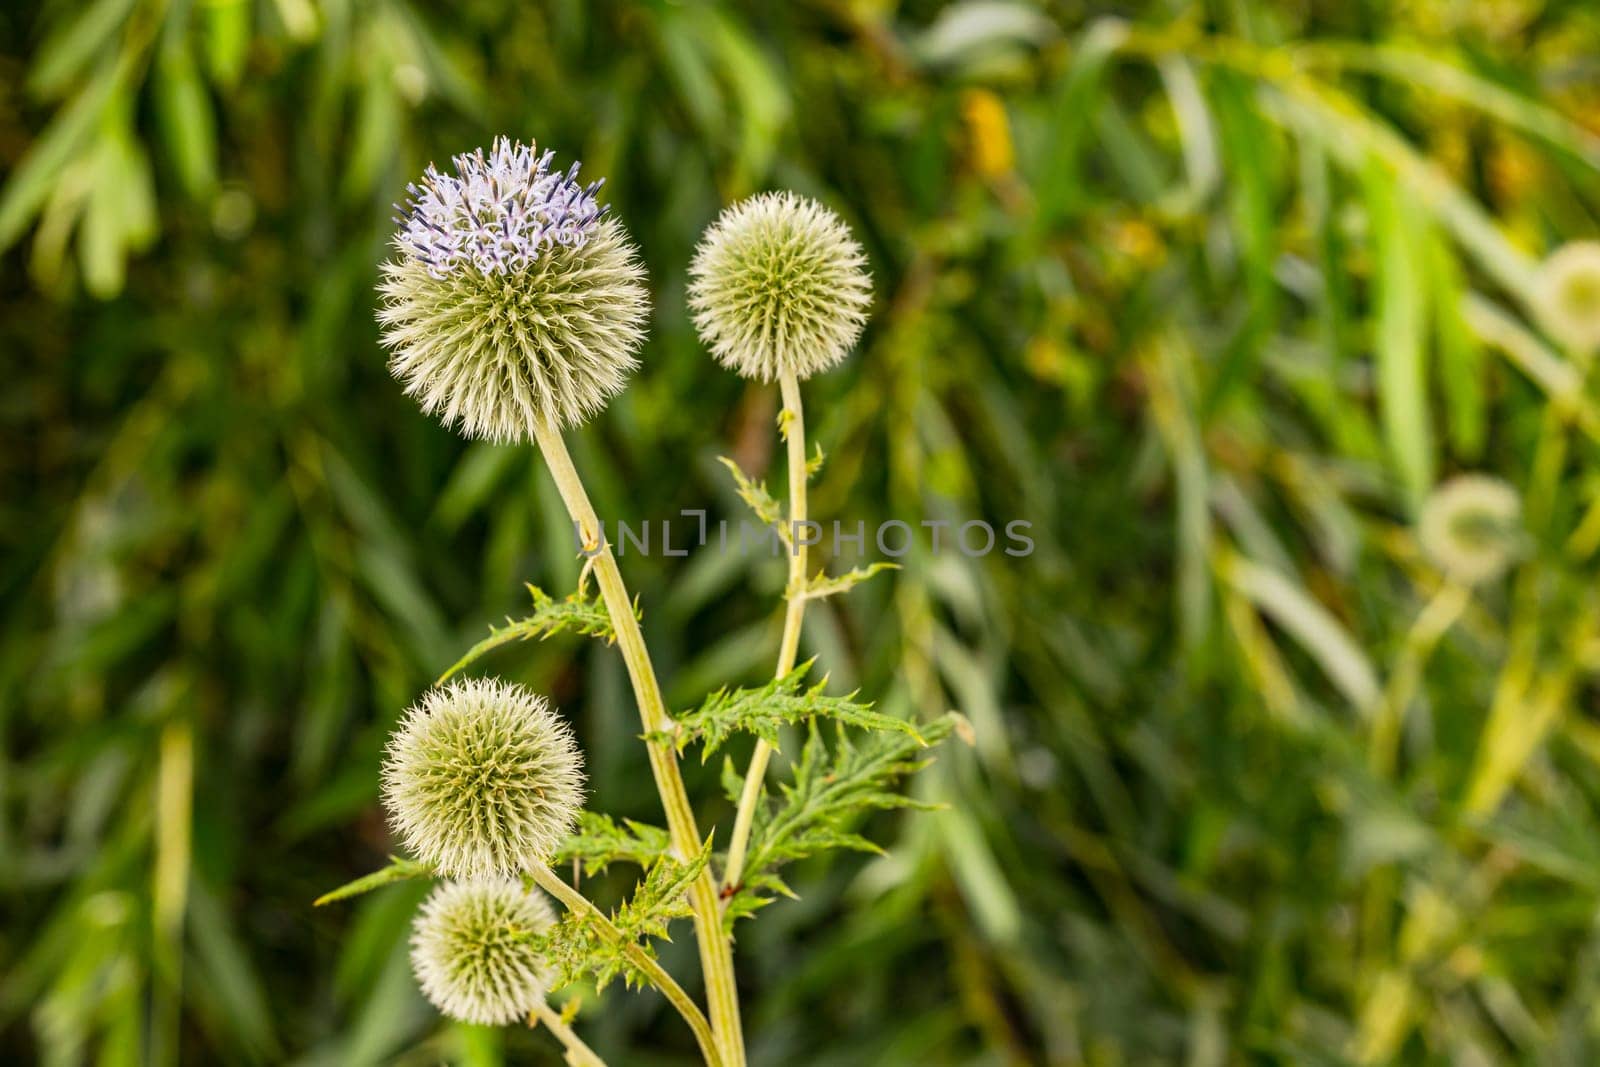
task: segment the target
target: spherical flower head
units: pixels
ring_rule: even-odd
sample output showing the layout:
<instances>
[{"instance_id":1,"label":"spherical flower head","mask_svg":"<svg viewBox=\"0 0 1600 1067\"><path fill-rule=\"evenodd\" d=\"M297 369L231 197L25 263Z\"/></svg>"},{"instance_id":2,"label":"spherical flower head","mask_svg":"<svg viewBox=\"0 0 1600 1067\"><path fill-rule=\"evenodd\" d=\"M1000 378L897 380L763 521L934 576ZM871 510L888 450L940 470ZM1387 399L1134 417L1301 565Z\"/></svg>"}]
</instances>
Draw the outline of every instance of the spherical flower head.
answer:
<instances>
[{"instance_id":1,"label":"spherical flower head","mask_svg":"<svg viewBox=\"0 0 1600 1067\"><path fill-rule=\"evenodd\" d=\"M1455 580L1470 584L1489 582L1502 575L1521 549L1520 499L1514 489L1499 479L1483 475L1460 475L1438 486L1425 501L1420 517L1418 536L1425 553L1443 571Z\"/></svg>"},{"instance_id":2,"label":"spherical flower head","mask_svg":"<svg viewBox=\"0 0 1600 1067\"><path fill-rule=\"evenodd\" d=\"M526 1017L547 994L548 976L528 937L552 926L556 918L547 899L510 880L441 883L424 902L414 922L411 943L411 964L426 998L445 1015L462 1022L501 1026Z\"/></svg>"},{"instance_id":3,"label":"spherical flower head","mask_svg":"<svg viewBox=\"0 0 1600 1067\"><path fill-rule=\"evenodd\" d=\"M1549 333L1563 344L1578 352L1589 353L1600 349L1600 241L1579 241L1566 244L1549 257L1540 268L1537 289L1537 309Z\"/></svg>"},{"instance_id":4,"label":"spherical flower head","mask_svg":"<svg viewBox=\"0 0 1600 1067\"><path fill-rule=\"evenodd\" d=\"M545 699L516 684L473 678L430 691L407 712L388 745L382 772L382 796L393 828L416 856L449 877L476 878L513 875L547 859L572 832L583 798L581 755L569 727L551 709Z\"/></svg>"},{"instance_id":5,"label":"spherical flower head","mask_svg":"<svg viewBox=\"0 0 1600 1067\"><path fill-rule=\"evenodd\" d=\"M757 195L728 208L704 234L690 267L689 303L700 338L720 363L746 377L769 382L788 374L802 380L841 362L860 336L871 300L871 281L865 270L865 256L843 221L827 207L789 191Z\"/></svg>"},{"instance_id":6,"label":"spherical flower head","mask_svg":"<svg viewBox=\"0 0 1600 1067\"><path fill-rule=\"evenodd\" d=\"M553 153L499 138L488 156L481 151L455 156L452 174L429 168L400 211L395 258L383 266L378 317L392 373L425 410L468 437L503 442L525 441L535 418L558 428L583 423L623 388L636 365L648 309L643 268L623 228L594 199L601 182L579 185L576 163L565 174L549 170Z\"/></svg>"}]
</instances>

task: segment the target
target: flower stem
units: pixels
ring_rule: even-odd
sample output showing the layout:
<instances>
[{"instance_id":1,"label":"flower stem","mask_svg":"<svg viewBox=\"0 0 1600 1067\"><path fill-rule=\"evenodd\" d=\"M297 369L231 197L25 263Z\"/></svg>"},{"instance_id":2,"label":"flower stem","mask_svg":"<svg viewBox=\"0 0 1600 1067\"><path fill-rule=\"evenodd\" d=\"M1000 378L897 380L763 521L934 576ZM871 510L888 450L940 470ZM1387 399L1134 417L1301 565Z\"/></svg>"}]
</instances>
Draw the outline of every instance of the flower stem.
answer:
<instances>
[{"instance_id":1,"label":"flower stem","mask_svg":"<svg viewBox=\"0 0 1600 1067\"><path fill-rule=\"evenodd\" d=\"M567 1049L565 1058L570 1067L606 1067L605 1063L545 1001L541 1000L533 1009L529 1022L530 1027L541 1022Z\"/></svg>"},{"instance_id":2,"label":"flower stem","mask_svg":"<svg viewBox=\"0 0 1600 1067\"><path fill-rule=\"evenodd\" d=\"M657 738L672 726L623 576L558 429L536 418L531 428L571 517L579 528L631 680L645 734ZM745 1060L739 1005L729 940L722 927L716 880L708 867L691 886L689 893L710 1014L722 1060L726 1067L743 1067ZM646 743L654 779L662 802L673 847L685 863L698 854L703 846L673 748L661 739L648 739Z\"/></svg>"},{"instance_id":3,"label":"flower stem","mask_svg":"<svg viewBox=\"0 0 1600 1067\"><path fill-rule=\"evenodd\" d=\"M805 608L806 546L801 535L801 525L807 521L807 480L808 476L803 408L798 380L793 374L783 374L779 380L784 404L781 426L787 446L789 497L790 560L784 625L775 677L782 678L794 669ZM756 744L744 782L729 849L723 884L727 890L735 889L740 883L755 810L761 795L773 746L761 738Z\"/></svg>"},{"instance_id":4,"label":"flower stem","mask_svg":"<svg viewBox=\"0 0 1600 1067\"><path fill-rule=\"evenodd\" d=\"M620 946L633 964L637 966L680 1013L694 1033L706 1063L711 1067L725 1067L710 1025L694 1001L661 965L633 939L622 933L601 910L544 864L535 864L528 873L539 886L557 898L570 911L590 916L602 930Z\"/></svg>"}]
</instances>

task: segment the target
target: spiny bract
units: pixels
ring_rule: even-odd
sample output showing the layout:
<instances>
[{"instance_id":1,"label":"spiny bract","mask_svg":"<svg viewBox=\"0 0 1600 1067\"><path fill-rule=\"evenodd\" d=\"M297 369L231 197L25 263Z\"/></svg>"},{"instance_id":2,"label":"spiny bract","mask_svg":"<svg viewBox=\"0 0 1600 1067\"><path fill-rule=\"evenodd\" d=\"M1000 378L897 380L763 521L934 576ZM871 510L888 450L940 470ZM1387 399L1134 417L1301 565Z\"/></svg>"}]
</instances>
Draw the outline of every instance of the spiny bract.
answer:
<instances>
[{"instance_id":1,"label":"spiny bract","mask_svg":"<svg viewBox=\"0 0 1600 1067\"><path fill-rule=\"evenodd\" d=\"M1538 311L1547 329L1561 343L1579 352L1588 353L1600 350L1600 241L1576 241L1564 245L1549 257L1540 268L1537 292Z\"/></svg>"},{"instance_id":2,"label":"spiny bract","mask_svg":"<svg viewBox=\"0 0 1600 1067\"><path fill-rule=\"evenodd\" d=\"M411 964L426 997L445 1015L463 1022L501 1026L526 1017L546 995L548 978L527 935L542 932L556 920L549 902L541 895L507 879L468 883L442 882L424 902L414 922L411 943Z\"/></svg>"},{"instance_id":3,"label":"spiny bract","mask_svg":"<svg viewBox=\"0 0 1600 1067\"><path fill-rule=\"evenodd\" d=\"M534 418L558 427L581 424L621 390L636 365L648 310L643 268L621 224L595 203L599 183L579 186L576 163L565 175L548 171L551 152L536 157L532 147L499 139L487 158L482 151L455 157L456 174L442 174L430 167L404 207L395 243L399 255L381 268L379 319L392 373L425 410L468 437L508 443L528 439Z\"/></svg>"},{"instance_id":4,"label":"spiny bract","mask_svg":"<svg viewBox=\"0 0 1600 1067\"><path fill-rule=\"evenodd\" d=\"M583 800L582 758L569 727L549 706L546 700L518 685L487 679L468 679L429 692L408 711L388 745L382 773L383 800L395 830L414 854L446 875L465 878L512 875L546 859L570 835Z\"/></svg>"},{"instance_id":5,"label":"spiny bract","mask_svg":"<svg viewBox=\"0 0 1600 1067\"><path fill-rule=\"evenodd\" d=\"M803 380L842 361L861 334L872 297L863 252L840 217L819 203L790 192L760 194L729 207L704 234L692 263L689 302L700 338L720 363L746 377L770 382L787 373Z\"/></svg>"},{"instance_id":6,"label":"spiny bract","mask_svg":"<svg viewBox=\"0 0 1600 1067\"><path fill-rule=\"evenodd\" d=\"M1513 488L1497 478L1479 474L1459 475L1436 487L1425 501L1419 522L1418 537L1423 549L1436 566L1456 580L1469 584L1491 581L1503 573L1521 548L1520 499Z\"/></svg>"}]
</instances>

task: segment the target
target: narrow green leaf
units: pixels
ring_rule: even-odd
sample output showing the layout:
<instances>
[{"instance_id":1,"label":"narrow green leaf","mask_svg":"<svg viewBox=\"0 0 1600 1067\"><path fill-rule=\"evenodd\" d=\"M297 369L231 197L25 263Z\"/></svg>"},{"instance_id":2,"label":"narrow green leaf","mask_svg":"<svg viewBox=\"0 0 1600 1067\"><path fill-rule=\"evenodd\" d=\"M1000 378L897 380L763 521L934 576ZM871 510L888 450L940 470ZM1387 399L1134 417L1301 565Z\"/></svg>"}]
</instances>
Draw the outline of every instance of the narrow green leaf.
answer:
<instances>
[{"instance_id":1,"label":"narrow green leaf","mask_svg":"<svg viewBox=\"0 0 1600 1067\"><path fill-rule=\"evenodd\" d=\"M490 627L491 635L475 644L437 679L435 684L441 684L489 652L504 645L537 637L541 639L565 631L612 641L615 635L607 609L598 597L591 598L581 591L577 591L559 600L555 600L530 583L528 589L534 604L533 613L519 620L509 620L504 627Z\"/></svg>"},{"instance_id":2,"label":"narrow green leaf","mask_svg":"<svg viewBox=\"0 0 1600 1067\"><path fill-rule=\"evenodd\" d=\"M360 877L317 898L312 904L317 907L358 896L397 882L434 875L433 869L425 864L410 860L391 856L389 866Z\"/></svg>"},{"instance_id":3,"label":"narrow green leaf","mask_svg":"<svg viewBox=\"0 0 1600 1067\"><path fill-rule=\"evenodd\" d=\"M845 574L831 577L821 573L807 581L800 595L805 599L820 599L847 592L859 584L884 571L901 569L899 564L884 562L875 562L864 568L853 568Z\"/></svg>"}]
</instances>

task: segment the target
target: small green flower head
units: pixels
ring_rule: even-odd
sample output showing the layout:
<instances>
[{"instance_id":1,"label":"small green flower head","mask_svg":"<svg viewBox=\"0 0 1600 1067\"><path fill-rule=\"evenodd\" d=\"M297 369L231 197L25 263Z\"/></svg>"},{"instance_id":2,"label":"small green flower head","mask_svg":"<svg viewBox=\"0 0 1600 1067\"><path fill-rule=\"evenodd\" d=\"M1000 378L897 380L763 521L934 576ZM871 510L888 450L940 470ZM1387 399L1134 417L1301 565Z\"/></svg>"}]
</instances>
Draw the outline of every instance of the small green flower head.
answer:
<instances>
[{"instance_id":1,"label":"small green flower head","mask_svg":"<svg viewBox=\"0 0 1600 1067\"><path fill-rule=\"evenodd\" d=\"M699 336L719 363L745 377L769 382L789 373L802 380L839 363L859 338L871 300L871 281L865 270L865 256L843 221L825 206L789 191L756 195L728 208L703 235L690 268L689 302Z\"/></svg>"},{"instance_id":2,"label":"small green flower head","mask_svg":"<svg viewBox=\"0 0 1600 1067\"><path fill-rule=\"evenodd\" d=\"M559 428L579 424L600 410L625 384L636 365L648 310L643 268L621 224L595 202L600 182L579 185L576 164L565 174L548 169L553 154L500 138L487 158L482 150L454 157L455 173L442 174L430 167L401 210L395 259L383 265L378 316L391 371L423 408L466 436L498 442L526 441L535 418Z\"/></svg>"},{"instance_id":3,"label":"small green flower head","mask_svg":"<svg viewBox=\"0 0 1600 1067\"><path fill-rule=\"evenodd\" d=\"M525 1018L547 994L548 975L527 936L545 930L556 921L552 907L542 895L509 880L441 883L423 904L413 924L410 961L424 995L443 1014L459 1021L484 1025L503 1025Z\"/></svg>"},{"instance_id":4,"label":"small green flower head","mask_svg":"<svg viewBox=\"0 0 1600 1067\"><path fill-rule=\"evenodd\" d=\"M1521 550L1520 499L1513 488L1497 478L1469 473L1455 477L1437 487L1427 498L1420 517L1418 536L1424 551L1437 567L1456 580L1472 585L1492 581L1503 573Z\"/></svg>"},{"instance_id":5,"label":"small green flower head","mask_svg":"<svg viewBox=\"0 0 1600 1067\"><path fill-rule=\"evenodd\" d=\"M1600 349L1600 241L1578 241L1564 245L1548 258L1540 269L1537 290L1539 314L1550 334L1564 345L1579 352L1589 353Z\"/></svg>"},{"instance_id":6,"label":"small green flower head","mask_svg":"<svg viewBox=\"0 0 1600 1067\"><path fill-rule=\"evenodd\" d=\"M517 685L489 679L469 679L430 691L407 712L388 746L382 772L382 797L393 827L413 854L447 876L462 878L510 876L546 859L571 833L584 798L581 755L569 727L541 697Z\"/></svg>"}]
</instances>

